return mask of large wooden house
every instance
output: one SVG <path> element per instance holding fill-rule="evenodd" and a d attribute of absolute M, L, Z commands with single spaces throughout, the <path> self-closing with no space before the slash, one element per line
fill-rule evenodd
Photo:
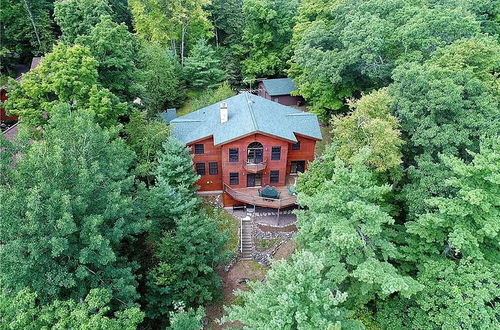
<path fill-rule="evenodd" d="M 298 173 L 306 170 L 309 162 L 313 160 L 316 142 L 322 138 L 316 115 L 291 108 L 249 93 L 243 93 L 175 119 L 170 122 L 173 127 L 172 135 L 190 147 L 193 154 L 195 171 L 201 176 L 198 182 L 200 192 L 210 193 L 223 193 L 224 206 L 243 205 L 247 204 L 275 208 L 281 208 L 293 205 L 297 202 L 292 186 Z"/>

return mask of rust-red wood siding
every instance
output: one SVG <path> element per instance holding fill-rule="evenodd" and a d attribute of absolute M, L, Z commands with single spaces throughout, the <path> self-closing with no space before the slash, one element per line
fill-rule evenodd
<path fill-rule="evenodd" d="M 290 165 L 292 160 L 303 160 L 306 164 L 314 159 L 314 153 L 316 140 L 298 135 L 297 138 L 301 143 L 300 150 L 291 150 L 293 143 L 279 138 L 259 133 L 255 133 L 225 144 L 221 146 L 214 146 L 212 137 L 189 144 L 191 148 L 191 152 L 194 156 L 193 163 L 205 163 L 206 174 L 199 179 L 197 183 L 200 187 L 199 191 L 219 191 L 223 190 L 223 183 L 233 188 L 242 188 L 247 187 L 247 178 L 249 173 L 244 166 L 247 161 L 247 147 L 253 142 L 260 142 L 263 146 L 263 161 L 266 162 L 266 168 L 261 172 L 262 176 L 262 182 L 261 186 L 269 185 L 282 186 L 286 185 L 286 178 L 290 173 Z M 229 149 L 237 148 L 239 157 L 237 162 L 229 162 Z M 241 204 L 241 203 L 233 199 L 228 195 L 224 193 L 224 205 L 229 206 Z M 281 147 L 280 160 L 271 160 L 272 147 L 279 147 Z M 209 175 L 209 162 L 218 162 L 218 175 Z M 279 170 L 279 182 L 275 183 L 270 183 L 270 170 Z M 230 185 L 230 172 L 239 173 L 239 183 L 236 185 Z M 194 154 L 195 144 L 204 144 L 204 154 Z"/>
<path fill-rule="evenodd" d="M 213 191 L 222 190 L 222 175 L 221 152 L 221 146 L 214 146 L 213 139 L 212 137 L 206 139 L 198 141 L 189 145 L 191 148 L 191 152 L 194 156 L 193 160 L 194 164 L 202 162 L 205 163 L 206 175 L 202 176 L 197 182 L 197 184 L 200 188 L 199 187 L 199 191 Z M 218 175 L 209 175 L 209 162 L 217 162 L 218 166 Z M 194 144 L 204 144 L 204 154 L 194 154 Z"/>
<path fill-rule="evenodd" d="M 16 115 L 7 115 L 6 110 L 0 105 L 0 121 L 14 121 L 18 120 L 18 116 Z M 2 103 L 6 101 L 7 99 L 7 94 L 5 89 L 1 88 L 0 91 L 0 100 Z"/>

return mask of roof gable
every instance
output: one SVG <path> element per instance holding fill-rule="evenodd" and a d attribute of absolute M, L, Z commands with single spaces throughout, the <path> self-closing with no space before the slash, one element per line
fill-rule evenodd
<path fill-rule="evenodd" d="M 297 87 L 293 81 L 289 78 L 281 78 L 277 79 L 266 79 L 262 81 L 265 88 L 270 96 L 285 95 L 290 95 L 293 91 L 297 90 Z"/>
<path fill-rule="evenodd" d="M 177 118 L 170 122 L 174 128 L 172 134 L 180 141 L 187 144 L 213 135 L 214 145 L 221 145 L 252 133 L 258 132 L 270 135 L 293 142 L 297 141 L 295 133 L 320 140 L 322 139 L 317 118 L 314 114 L 306 113 L 248 93 L 243 93 L 221 101 L 226 103 L 228 107 L 228 122 L 220 123 L 220 103 L 214 104 Z"/>

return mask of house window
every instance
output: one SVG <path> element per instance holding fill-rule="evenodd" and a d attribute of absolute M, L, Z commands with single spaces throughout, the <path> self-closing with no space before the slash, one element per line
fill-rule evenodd
<path fill-rule="evenodd" d="M 238 148 L 230 148 L 229 151 L 229 162 L 238 162 L 239 160 L 239 153 Z"/>
<path fill-rule="evenodd" d="M 271 160 L 280 160 L 281 151 L 281 147 L 277 146 L 276 147 L 272 147 L 271 158 Z"/>
<path fill-rule="evenodd" d="M 272 101 L 280 103 L 279 102 L 279 97 L 276 97 L 272 98 Z"/>
<path fill-rule="evenodd" d="M 278 183 L 279 181 L 279 170 L 271 170 L 270 173 L 270 183 Z"/>
<path fill-rule="evenodd" d="M 212 175 L 217 175 L 218 173 L 218 163 L 216 162 L 210 162 L 209 165 L 209 174 Z"/>
<path fill-rule="evenodd" d="M 239 183 L 239 173 L 237 172 L 231 172 L 230 174 L 229 172 L 230 178 L 230 185 L 238 185 Z"/>
<path fill-rule="evenodd" d="M 195 144 L 194 149 L 195 154 L 203 154 L 204 152 L 204 144 Z"/>
<path fill-rule="evenodd" d="M 305 161 L 291 161 L 291 168 L 290 173 L 295 174 L 299 172 L 301 172 L 301 173 L 305 171 Z"/>
<path fill-rule="evenodd" d="M 205 163 L 196 163 L 195 165 L 196 169 L 196 173 L 199 175 L 204 175 L 206 174 Z"/>
<path fill-rule="evenodd" d="M 300 142 L 301 141 L 296 142 L 298 143 L 292 144 L 292 150 L 300 150 L 301 145 Z"/>

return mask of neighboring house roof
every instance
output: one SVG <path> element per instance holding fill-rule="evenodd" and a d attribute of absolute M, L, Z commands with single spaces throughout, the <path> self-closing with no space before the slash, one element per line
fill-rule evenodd
<path fill-rule="evenodd" d="M 267 92 L 271 96 L 286 95 L 290 95 L 292 91 L 297 90 L 297 87 L 293 81 L 289 78 L 282 78 L 278 79 L 266 79 L 262 81 Z"/>
<path fill-rule="evenodd" d="M 168 124 L 177 117 L 176 113 L 176 109 L 174 108 L 170 108 L 172 109 L 167 109 L 166 111 L 161 113 L 160 115 L 164 121 Z"/>
<path fill-rule="evenodd" d="M 2 133 L 5 137 L 8 140 L 12 142 L 13 142 L 18 133 L 18 124 L 20 123 L 17 123 L 15 124 L 6 130 Z"/>
<path fill-rule="evenodd" d="M 42 58 L 43 57 L 33 57 L 32 60 L 30 68 L 30 71 L 34 69 L 39 66 L 40 62 Z"/>
<path fill-rule="evenodd" d="M 318 121 L 316 115 L 298 110 L 249 93 L 245 92 L 175 119 L 170 122 L 174 127 L 172 135 L 182 142 L 188 144 L 212 136 L 216 145 L 220 145 L 253 133 L 263 133 L 293 142 L 297 142 L 295 134 L 303 135 L 318 140 L 322 139 Z M 227 104 L 228 112 L 228 121 L 222 124 L 220 120 L 220 105 L 223 101 Z"/>

